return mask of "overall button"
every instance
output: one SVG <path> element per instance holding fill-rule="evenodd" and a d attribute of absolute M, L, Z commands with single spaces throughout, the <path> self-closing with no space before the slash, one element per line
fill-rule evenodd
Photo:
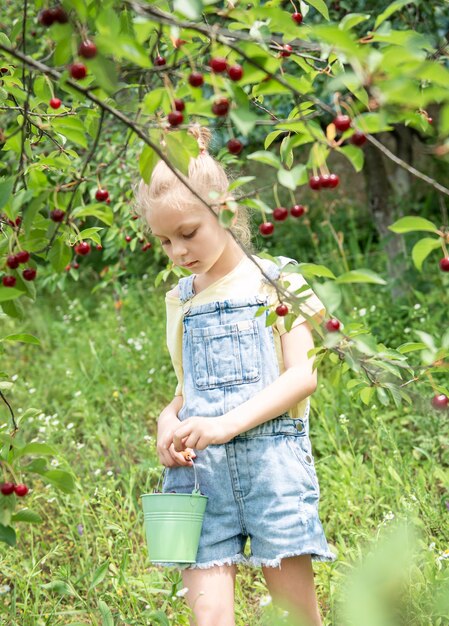
<path fill-rule="evenodd" d="M 312 458 L 308 455 L 306 455 L 305 459 L 307 463 L 312 463 Z"/>
<path fill-rule="evenodd" d="M 303 425 L 299 420 L 296 425 L 296 429 L 300 432 L 301 432 L 304 430 L 304 426 Z"/>

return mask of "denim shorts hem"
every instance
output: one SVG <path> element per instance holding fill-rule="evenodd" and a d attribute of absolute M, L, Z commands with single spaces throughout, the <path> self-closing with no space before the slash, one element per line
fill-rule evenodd
<path fill-rule="evenodd" d="M 226 557 L 222 559 L 216 559 L 212 561 L 202 562 L 198 562 L 194 564 L 189 565 L 187 569 L 207 569 L 215 566 L 230 565 L 247 562 L 247 558 L 242 554 L 238 554 L 231 557 Z"/>
<path fill-rule="evenodd" d="M 273 559 L 268 559 L 257 557 L 251 556 L 248 560 L 248 564 L 253 567 L 265 566 L 266 567 L 281 567 L 281 561 L 285 558 L 310 554 L 309 552 L 299 551 L 291 551 L 293 552 L 284 553 L 280 555 Z M 312 553 L 311 556 L 312 561 L 326 561 L 330 562 L 334 561 L 336 557 L 333 553 L 329 552 L 319 553 Z"/>

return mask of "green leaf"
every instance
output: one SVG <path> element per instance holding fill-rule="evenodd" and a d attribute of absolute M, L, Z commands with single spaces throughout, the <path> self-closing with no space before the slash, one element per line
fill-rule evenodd
<path fill-rule="evenodd" d="M 327 20 L 329 20 L 329 16 L 328 9 L 324 1 L 322 0 L 307 0 L 307 2 L 306 3 L 312 6 Z"/>
<path fill-rule="evenodd" d="M 160 159 L 159 155 L 155 152 L 151 146 L 145 145 L 140 156 L 139 161 L 139 170 L 142 177 L 145 183 L 149 184 L 152 172 L 155 166 Z"/>
<path fill-rule="evenodd" d="M 231 182 L 228 188 L 229 191 L 231 191 L 249 182 L 250 182 L 256 178 L 255 176 L 244 176 L 236 179 Z"/>
<path fill-rule="evenodd" d="M 95 217 L 104 223 L 109 226 L 112 225 L 114 219 L 114 215 L 111 207 L 103 203 L 95 203 L 87 205 L 83 208 L 77 208 L 72 211 L 72 217 L 78 217 L 78 218 L 90 216 Z"/>
<path fill-rule="evenodd" d="M 0 338 L 0 342 L 3 341 L 14 341 L 26 343 L 30 344 L 41 345 L 40 340 L 34 336 L 30 334 L 24 333 L 18 334 L 13 334 Z"/>
<path fill-rule="evenodd" d="M 316 282 L 313 286 L 314 291 L 325 306 L 328 313 L 331 314 L 338 310 L 341 304 L 342 300 L 342 293 L 339 285 L 334 282 L 327 281 L 321 284 Z"/>
<path fill-rule="evenodd" d="M 402 218 L 401 218 L 388 227 L 393 232 L 402 234 L 403 233 L 418 231 L 427 231 L 437 233 L 437 227 L 430 221 L 424 218 L 412 216 L 407 216 Z"/>
<path fill-rule="evenodd" d="M 402 8 L 408 4 L 416 4 L 418 0 L 396 0 L 390 4 L 382 13 L 378 15 L 375 22 L 374 29 L 376 29 L 387 19 L 394 13 Z"/>
<path fill-rule="evenodd" d="M 199 146 L 197 141 L 193 136 L 188 135 L 187 131 L 173 131 L 168 133 L 166 137 L 167 153 L 168 158 L 174 167 L 187 176 L 189 167 L 190 159 L 198 156 L 199 150 Z"/>
<path fill-rule="evenodd" d="M 73 588 L 65 581 L 55 580 L 45 584 L 40 584 L 41 588 L 51 591 L 53 591 L 61 595 L 75 595 Z"/>
<path fill-rule="evenodd" d="M 8 201 L 11 194 L 14 182 L 14 178 L 2 178 L 0 181 L 0 210 L 4 207 Z"/>
<path fill-rule="evenodd" d="M 347 13 L 341 20 L 339 24 L 339 28 L 343 30 L 349 30 L 353 28 L 360 23 L 370 18 L 370 14 L 352 13 Z"/>
<path fill-rule="evenodd" d="M 282 169 L 279 170 L 277 175 L 279 183 L 283 186 L 294 191 L 298 186 L 306 183 L 308 178 L 306 166 L 301 163 L 290 170 Z"/>
<path fill-rule="evenodd" d="M 314 276 L 326 277 L 330 278 L 335 279 L 335 275 L 330 269 L 325 266 L 317 264 L 311 263 L 301 263 L 296 266 L 293 266 L 291 271 L 297 271 L 306 277 L 306 278 Z"/>
<path fill-rule="evenodd" d="M 230 117 L 233 122 L 242 135 L 247 136 L 254 129 L 258 116 L 253 112 L 248 109 L 246 109 L 239 107 L 239 108 L 231 110 Z"/>
<path fill-rule="evenodd" d="M 11 526 L 6 526 L 0 523 L 0 541 L 5 543 L 12 547 L 16 546 L 16 534 L 14 528 L 10 527 Z"/>
<path fill-rule="evenodd" d="M 271 152 L 267 151 L 256 151 L 256 152 L 249 154 L 247 158 L 250 160 L 254 160 L 274 167 L 279 170 L 282 169 L 282 166 L 279 158 Z"/>
<path fill-rule="evenodd" d="M 98 601 L 98 606 L 102 619 L 102 626 L 114 626 L 114 622 L 111 610 L 105 602 L 101 600 Z"/>
<path fill-rule="evenodd" d="M 200 19 L 203 9 L 203 3 L 199 0 L 174 0 L 173 5 L 174 11 L 179 13 L 189 19 L 195 21 Z"/>
<path fill-rule="evenodd" d="M 441 247 L 440 239 L 430 238 L 423 238 L 417 242 L 414 246 L 412 250 L 412 259 L 415 266 L 421 272 L 423 262 L 432 251 Z"/>
<path fill-rule="evenodd" d="M 276 138 L 284 132 L 283 130 L 277 130 L 272 132 L 267 135 L 264 142 L 264 147 L 266 151 L 268 147 L 269 147 Z"/>
<path fill-rule="evenodd" d="M 358 147 L 352 145 L 350 146 L 346 146 L 339 148 L 339 152 L 340 152 L 350 161 L 356 172 L 360 172 L 363 168 L 364 160 L 364 155 L 363 151 Z"/>
<path fill-rule="evenodd" d="M 21 448 L 16 448 L 14 456 L 17 460 L 18 459 L 26 455 L 31 455 L 54 456 L 58 456 L 57 450 L 48 444 L 36 442 L 33 442 L 28 444 Z"/>
<path fill-rule="evenodd" d="M 84 125 L 80 119 L 76 117 L 65 117 L 61 118 L 52 118 L 51 124 L 53 129 L 71 141 L 84 148 L 88 148 L 87 138 L 86 138 Z"/>
<path fill-rule="evenodd" d="M 58 237 L 54 241 L 50 250 L 48 253 L 48 259 L 51 265 L 56 272 L 62 272 L 70 261 L 71 261 L 72 255 L 70 248 L 66 244 L 62 237 Z"/>
<path fill-rule="evenodd" d="M 256 209 L 267 214 L 272 214 L 272 208 L 260 199 L 254 198 L 248 198 L 240 201 L 240 204 Z"/>
<path fill-rule="evenodd" d="M 12 522 L 24 522 L 37 524 L 38 523 L 42 523 L 43 520 L 40 515 L 29 509 L 25 508 L 12 515 Z"/>
<path fill-rule="evenodd" d="M 397 351 L 403 354 L 414 351 L 422 350 L 426 349 L 427 345 L 421 342 L 406 342 L 397 348 Z"/>
<path fill-rule="evenodd" d="M 109 561 L 105 561 L 104 563 L 97 568 L 93 575 L 92 581 L 89 587 L 88 591 L 90 591 L 94 588 L 101 582 L 102 582 L 106 575 L 108 571 L 109 563 Z"/>
<path fill-rule="evenodd" d="M 362 401 L 365 405 L 369 405 L 370 403 L 375 390 L 374 387 L 365 387 L 359 392 Z"/>
<path fill-rule="evenodd" d="M 341 284 L 346 283 L 370 283 L 384 285 L 388 283 L 373 271 L 368 269 L 360 268 L 361 269 L 353 270 L 349 271 L 342 274 L 336 278 L 336 282 Z"/>
<path fill-rule="evenodd" d="M 34 80 L 33 85 L 33 89 L 36 96 L 39 100 L 48 104 L 49 101 L 52 97 L 52 92 L 50 88 L 49 80 L 41 74 Z"/>
<path fill-rule="evenodd" d="M 81 241 L 86 239 L 90 239 L 97 243 L 101 243 L 97 233 L 105 229 L 102 227 L 90 227 L 79 232 L 75 237 L 75 241 Z"/>
<path fill-rule="evenodd" d="M 377 113 L 364 113 L 356 116 L 353 121 L 353 127 L 358 129 L 365 133 L 368 133 L 372 134 L 391 130 L 394 128 L 389 123 L 387 119 L 387 115 L 385 111 L 381 111 Z"/>
<path fill-rule="evenodd" d="M 72 493 L 75 488 L 75 484 L 74 480 L 73 475 L 68 472 L 63 470 L 56 469 L 46 471 L 42 474 L 48 482 L 65 493 Z"/>
<path fill-rule="evenodd" d="M 19 296 L 23 295 L 23 291 L 20 290 L 13 287 L 4 287 L 2 284 L 0 287 L 0 302 L 3 302 L 8 300 L 12 300 L 19 297 Z"/>

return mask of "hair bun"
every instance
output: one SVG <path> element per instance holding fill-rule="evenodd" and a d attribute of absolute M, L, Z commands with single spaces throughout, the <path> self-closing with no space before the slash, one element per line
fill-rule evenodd
<path fill-rule="evenodd" d="M 188 132 L 196 139 L 201 150 L 207 151 L 209 144 L 211 140 L 212 134 L 209 128 L 202 126 L 199 124 L 194 124 L 189 127 Z"/>

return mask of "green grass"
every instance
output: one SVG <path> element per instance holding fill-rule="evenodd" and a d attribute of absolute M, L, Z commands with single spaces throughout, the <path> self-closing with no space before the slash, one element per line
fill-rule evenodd
<path fill-rule="evenodd" d="M 18 544 L 14 549 L 0 543 L 0 584 L 11 588 L 0 596 L 0 625 L 27 626 L 82 624 L 140 626 L 146 624 L 187 625 L 189 612 L 182 597 L 175 595 L 183 586 L 179 571 L 156 569 L 147 559 L 139 495 L 155 487 L 161 472 L 155 449 L 156 422 L 160 411 L 171 398 L 176 384 L 166 347 L 163 290 L 154 290 L 151 278 L 125 287 L 118 307 L 115 294 L 97 291 L 93 296 L 82 283 L 41 299 L 38 306 L 28 305 L 25 321 L 2 318 L 3 332 L 29 332 L 39 337 L 43 347 L 9 344 L 1 368 L 17 378 L 13 390 L 7 394 L 18 418 L 31 406 L 40 410 L 36 416 L 23 419 L 19 425 L 27 440 L 46 441 L 61 451 L 60 467 L 67 463 L 76 474 L 77 488 L 71 495 L 46 487 L 36 474 L 25 477 L 33 489 L 24 502 L 43 517 L 42 525 L 17 524 Z M 321 489 L 321 516 L 329 542 L 339 554 L 336 564 L 316 563 L 316 583 L 326 626 L 347 624 L 345 610 L 357 616 L 357 599 L 364 596 L 353 580 L 371 585 L 371 577 L 389 580 L 392 564 L 374 549 L 378 541 L 398 521 L 407 521 L 418 533 L 403 569 L 404 581 L 394 577 L 387 590 L 379 590 L 382 605 L 400 587 L 400 616 L 394 624 L 424 626 L 448 624 L 449 609 L 439 597 L 449 583 L 449 561 L 443 552 L 449 548 L 449 476 L 449 417 L 432 411 L 418 384 L 410 388 L 413 404 L 405 407 L 363 406 L 346 388 L 347 375 L 327 361 L 320 370 L 319 388 L 312 398 L 311 432 Z M 361 291 L 355 290 L 351 300 L 356 309 L 348 309 L 348 319 L 366 319 L 378 337 L 395 347 L 404 341 L 404 327 L 424 329 L 436 335 L 443 319 L 440 292 L 433 284 L 420 303 L 411 291 L 408 302 L 390 303 L 385 315 L 385 296 L 372 296 L 363 315 Z M 259 606 L 268 593 L 260 570 L 239 568 L 236 592 L 236 618 L 238 626 L 285 623 L 270 607 Z M 370 568 L 364 573 L 355 569 L 362 556 L 374 551 Z M 362 615 L 355 624 L 389 626 L 389 622 L 371 622 Z M 0 408 L 0 424 L 10 419 L 4 404 Z"/>

